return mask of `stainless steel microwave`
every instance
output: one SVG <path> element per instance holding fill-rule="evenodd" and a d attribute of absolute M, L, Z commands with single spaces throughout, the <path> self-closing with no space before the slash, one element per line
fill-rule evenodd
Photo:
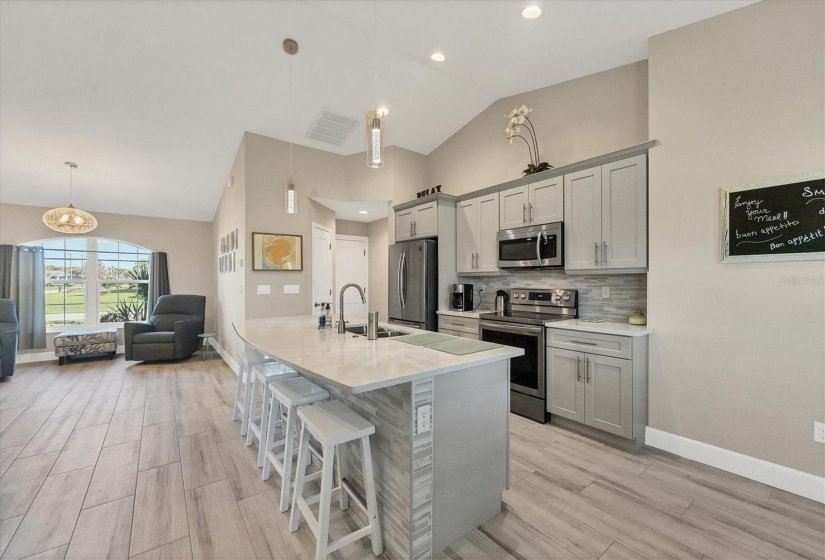
<path fill-rule="evenodd" d="M 553 223 L 499 231 L 497 235 L 498 255 L 497 264 L 499 268 L 560 268 L 564 266 L 563 255 L 563 222 Z"/>

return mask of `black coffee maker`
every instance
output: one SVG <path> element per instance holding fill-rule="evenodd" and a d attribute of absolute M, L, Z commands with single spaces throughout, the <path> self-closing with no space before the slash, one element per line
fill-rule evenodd
<path fill-rule="evenodd" d="M 454 311 L 473 311 L 473 284 L 450 284 L 450 309 Z"/>

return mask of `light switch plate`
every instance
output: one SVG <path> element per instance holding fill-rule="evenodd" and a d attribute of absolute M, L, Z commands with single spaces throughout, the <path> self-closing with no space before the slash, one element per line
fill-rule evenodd
<path fill-rule="evenodd" d="M 286 294 L 300 294 L 300 285 L 284 285 L 283 288 L 283 293 Z"/>
<path fill-rule="evenodd" d="M 609 299 L 610 297 L 610 293 L 609 286 L 603 286 L 602 289 L 602 298 L 605 299 Z"/>
<path fill-rule="evenodd" d="M 269 285 L 257 285 L 257 294 L 260 295 L 267 295 L 271 294 L 271 286 Z"/>

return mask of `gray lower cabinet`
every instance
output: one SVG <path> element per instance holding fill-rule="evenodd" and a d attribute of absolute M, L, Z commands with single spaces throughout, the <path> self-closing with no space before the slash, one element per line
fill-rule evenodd
<path fill-rule="evenodd" d="M 475 340 L 479 340 L 479 319 L 464 317 L 459 317 L 448 315 L 439 315 L 438 326 L 438 332 L 441 333 Z"/>
<path fill-rule="evenodd" d="M 629 337 L 548 329 L 547 376 L 547 412 L 623 438 L 637 440 L 637 445 L 643 444 L 643 434 L 647 421 L 647 337 Z M 612 355 L 620 348 L 627 350 L 620 353 L 627 357 L 619 358 Z"/>

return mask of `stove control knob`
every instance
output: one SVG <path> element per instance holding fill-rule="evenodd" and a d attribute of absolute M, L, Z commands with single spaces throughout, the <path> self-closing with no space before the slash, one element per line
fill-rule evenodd
<path fill-rule="evenodd" d="M 523 294 L 520 294 L 521 299 L 526 299 L 526 294 L 522 293 Z"/>
<path fill-rule="evenodd" d="M 564 297 L 564 301 L 569 301 L 570 299 L 570 295 L 569 293 L 565 293 Z"/>

